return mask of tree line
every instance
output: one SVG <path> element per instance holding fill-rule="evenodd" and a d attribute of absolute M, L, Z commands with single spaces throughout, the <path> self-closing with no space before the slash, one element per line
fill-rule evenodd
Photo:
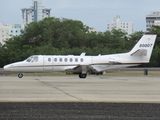
<path fill-rule="evenodd" d="M 0 68 L 7 64 L 23 60 L 32 55 L 59 55 L 59 54 L 66 55 L 70 54 L 77 55 L 81 54 L 81 53 L 86 51 L 87 55 L 110 54 L 117 53 L 126 52 L 130 51 L 137 42 L 142 36 L 144 34 L 142 31 L 136 32 L 128 36 L 127 33 L 120 29 L 116 30 L 101 32 L 89 32 L 89 26 L 85 25 L 80 21 L 76 20 L 61 18 L 49 17 L 51 18 L 46 18 L 38 22 L 33 22 L 27 25 L 26 25 L 25 29 L 21 31 L 22 34 L 18 36 L 15 36 L 7 40 L 4 45 L 0 45 Z M 159 67 L 160 65 L 159 59 L 160 55 L 160 39 L 158 36 L 154 48 L 153 53 L 151 58 L 151 62 L 148 64 L 144 64 L 143 66 Z M 160 26 L 153 26 L 150 32 L 154 32 L 160 35 Z"/>

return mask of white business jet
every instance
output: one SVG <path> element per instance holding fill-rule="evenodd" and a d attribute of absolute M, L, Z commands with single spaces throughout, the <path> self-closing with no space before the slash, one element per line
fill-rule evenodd
<path fill-rule="evenodd" d="M 89 56 L 85 56 L 85 53 L 83 53 L 79 56 L 69 55 L 35 55 L 31 56 L 25 60 L 23 61 L 14 63 L 4 66 L 4 70 L 9 71 L 14 71 L 19 72 L 18 77 L 21 78 L 23 77 L 23 72 L 66 72 L 66 73 L 70 72 L 75 74 L 79 74 L 79 78 L 86 78 L 87 74 L 87 73 L 96 74 L 100 74 L 104 71 L 106 71 L 109 69 L 113 69 L 122 67 L 126 67 L 138 65 L 142 63 L 148 63 L 150 60 L 151 55 L 157 35 L 151 34 L 146 34 L 142 36 L 142 37 L 130 52 L 126 53 L 114 54 L 107 55 Z"/>

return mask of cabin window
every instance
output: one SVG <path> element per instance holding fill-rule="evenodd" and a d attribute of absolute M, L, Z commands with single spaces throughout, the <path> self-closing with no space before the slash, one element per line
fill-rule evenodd
<path fill-rule="evenodd" d="M 80 60 L 82 63 L 84 61 L 82 57 Z"/>
<path fill-rule="evenodd" d="M 62 62 L 62 58 L 60 58 L 59 61 Z"/>
<path fill-rule="evenodd" d="M 57 58 L 54 58 L 54 62 L 57 62 Z"/>
<path fill-rule="evenodd" d="M 70 62 L 74 61 L 72 60 L 74 59 L 70 58 Z"/>
<path fill-rule="evenodd" d="M 51 58 L 48 58 L 48 62 L 51 62 Z"/>
<path fill-rule="evenodd" d="M 75 62 L 78 62 L 78 58 L 75 58 Z"/>
<path fill-rule="evenodd" d="M 69 60 L 66 58 L 63 60 L 66 62 Z"/>

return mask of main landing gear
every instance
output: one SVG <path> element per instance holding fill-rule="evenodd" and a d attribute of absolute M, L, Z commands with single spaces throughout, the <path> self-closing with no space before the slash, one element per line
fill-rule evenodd
<path fill-rule="evenodd" d="M 87 74 L 79 73 L 79 78 L 86 78 Z"/>
<path fill-rule="evenodd" d="M 21 74 L 20 72 L 18 75 L 19 78 L 22 78 L 23 76 L 22 72 Z"/>

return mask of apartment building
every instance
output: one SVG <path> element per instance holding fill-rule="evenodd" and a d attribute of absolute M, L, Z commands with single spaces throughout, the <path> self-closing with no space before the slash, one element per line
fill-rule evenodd
<path fill-rule="evenodd" d="M 45 8 L 42 4 L 42 0 L 32 0 L 32 6 L 28 8 L 23 8 L 21 9 L 22 11 L 23 24 L 29 24 L 31 22 L 36 22 L 41 20 L 47 17 L 50 17 L 50 13 L 51 9 Z"/>
<path fill-rule="evenodd" d="M 110 31 L 114 29 L 121 29 L 128 33 L 128 34 L 132 34 L 133 32 L 133 23 L 131 22 L 121 22 L 120 20 L 120 16 L 116 16 L 112 21 L 113 22 L 108 22 L 107 26 L 107 30 Z"/>
<path fill-rule="evenodd" d="M 4 44 L 6 40 L 14 36 L 17 36 L 21 34 L 21 30 L 24 29 L 25 25 L 30 23 L 31 22 L 36 22 L 43 19 L 47 17 L 50 17 L 50 13 L 51 9 L 45 8 L 42 4 L 42 0 L 32 0 L 32 6 L 28 8 L 25 8 L 21 9 L 22 11 L 23 24 L 5 24 L 1 22 L 0 23 L 0 41 L 3 45 Z"/>
<path fill-rule="evenodd" d="M 5 24 L 1 22 L 0 23 L 0 41 L 2 45 L 4 44 L 6 40 L 14 36 L 17 36 L 21 34 L 21 30 L 24 29 L 24 24 Z"/>
<path fill-rule="evenodd" d="M 150 14 L 146 15 L 146 31 L 149 31 L 153 24 L 154 25 L 160 25 L 160 12 L 151 12 Z"/>

